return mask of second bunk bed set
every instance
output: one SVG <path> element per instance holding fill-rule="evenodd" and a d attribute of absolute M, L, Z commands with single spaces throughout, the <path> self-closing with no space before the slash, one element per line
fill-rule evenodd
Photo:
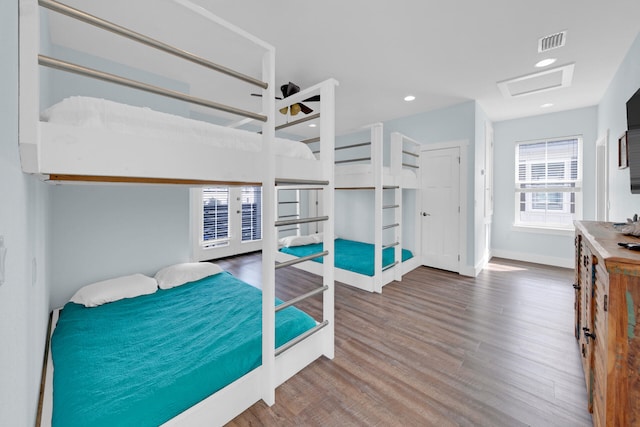
<path fill-rule="evenodd" d="M 335 280 L 360 289 L 380 293 L 385 285 L 395 280 L 400 281 L 403 275 L 417 267 L 420 261 L 417 251 L 403 247 L 403 191 L 412 191 L 417 198 L 420 180 L 419 171 L 420 143 L 400 133 L 394 131 L 390 136 L 388 166 L 385 166 L 383 125 L 378 123 L 369 127 L 367 131 L 355 134 L 357 138 L 366 139 L 359 142 L 344 144 L 336 147 L 335 187 L 337 191 L 373 191 L 373 209 L 369 214 L 373 219 L 373 229 L 368 233 L 374 237 L 365 242 L 341 236 L 335 239 Z M 303 256 L 306 261 L 296 266 L 315 274 L 322 274 L 323 259 L 313 255 L 322 251 L 327 239 L 320 226 L 317 233 L 304 234 L 296 227 L 294 235 L 281 238 L 277 259 L 283 263 Z M 414 227 L 418 226 L 417 216 L 406 215 L 414 221 Z M 345 218 L 338 217 L 338 222 Z"/>

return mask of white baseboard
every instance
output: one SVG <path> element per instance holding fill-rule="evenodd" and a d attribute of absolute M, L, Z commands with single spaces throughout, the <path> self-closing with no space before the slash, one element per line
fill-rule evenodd
<path fill-rule="evenodd" d="M 574 268 L 575 260 L 572 258 L 568 259 L 564 258 L 554 257 L 537 254 L 517 252 L 493 249 L 492 254 L 493 257 L 503 258 L 546 265 L 567 268 Z"/>

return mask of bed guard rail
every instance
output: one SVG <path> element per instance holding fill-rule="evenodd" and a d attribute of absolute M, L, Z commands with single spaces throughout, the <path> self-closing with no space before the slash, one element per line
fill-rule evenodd
<path fill-rule="evenodd" d="M 260 87 L 266 89 L 268 84 L 252 77 L 207 60 L 199 56 L 174 47 L 126 28 L 53 0 L 38 0 L 40 6 L 121 36 L 192 62 L 221 73 Z M 199 105 L 264 122 L 268 121 L 267 116 L 260 114 L 188 95 L 183 93 L 151 85 L 130 79 L 42 55 L 38 55 L 38 61 L 41 65 L 98 79 L 126 86 Z"/>

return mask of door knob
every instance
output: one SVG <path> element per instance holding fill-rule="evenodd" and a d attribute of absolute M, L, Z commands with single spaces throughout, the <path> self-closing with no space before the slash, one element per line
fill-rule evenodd
<path fill-rule="evenodd" d="M 426 216 L 424 217 L 429 216 L 430 216 L 430 214 L 425 212 L 422 212 L 422 216 Z"/>

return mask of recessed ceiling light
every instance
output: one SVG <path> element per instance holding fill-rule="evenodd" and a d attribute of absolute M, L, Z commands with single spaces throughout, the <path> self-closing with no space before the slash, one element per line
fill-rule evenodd
<path fill-rule="evenodd" d="M 535 64 L 536 65 L 534 66 L 539 68 L 548 66 L 556 62 L 556 59 L 554 58 L 548 58 L 540 61 Z"/>
<path fill-rule="evenodd" d="M 415 96 L 412 95 L 408 95 L 404 97 L 404 100 L 408 102 L 415 100 Z"/>
<path fill-rule="evenodd" d="M 308 125 L 310 126 L 308 127 L 312 127 L 313 128 L 317 126 L 317 125 L 313 123 Z"/>
<path fill-rule="evenodd" d="M 548 108 L 554 105 L 555 104 L 550 103 L 546 103 L 539 106 L 542 108 Z"/>

